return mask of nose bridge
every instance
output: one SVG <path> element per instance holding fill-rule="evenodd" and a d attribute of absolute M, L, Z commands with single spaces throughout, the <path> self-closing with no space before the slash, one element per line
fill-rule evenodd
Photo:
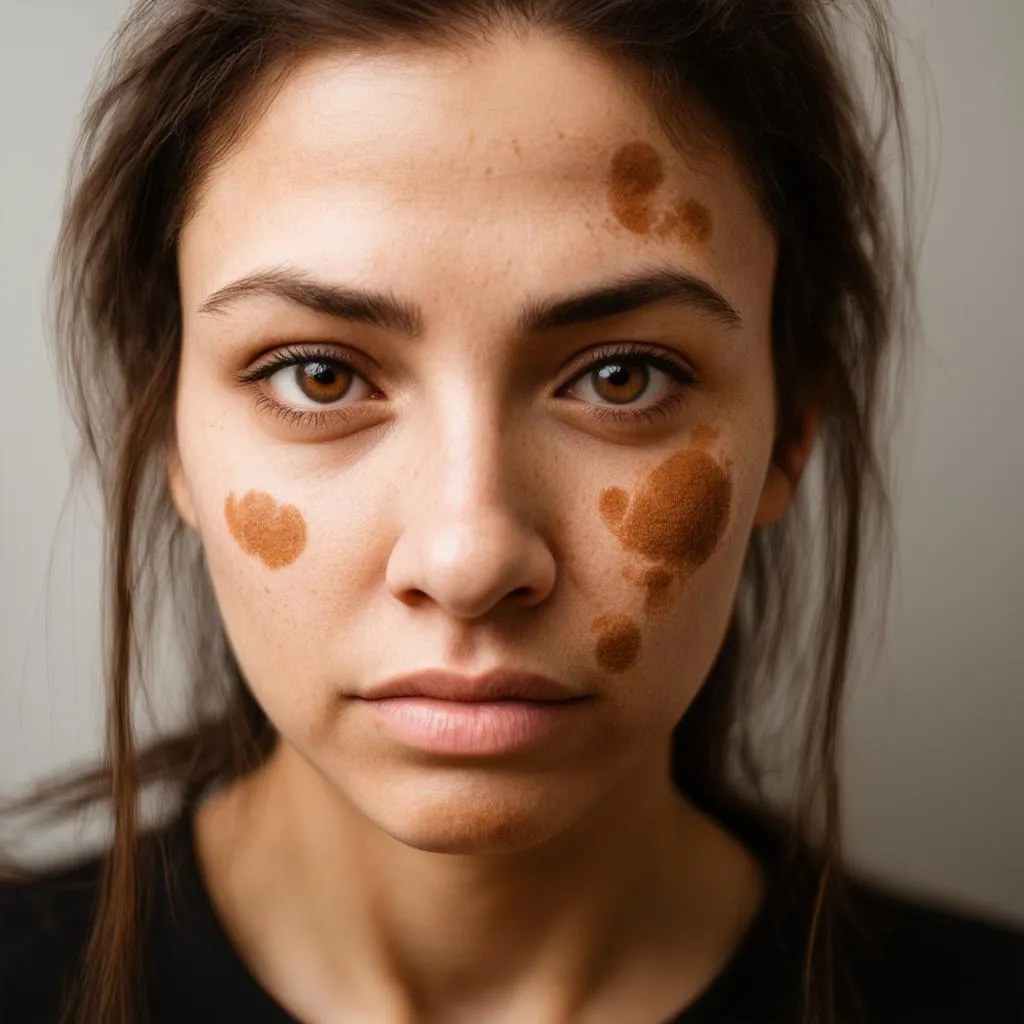
<path fill-rule="evenodd" d="M 519 472 L 509 422 L 497 399 L 492 400 L 480 389 L 475 389 L 464 400 L 443 404 L 436 418 L 436 443 L 431 444 L 431 467 L 438 486 L 437 502 L 439 511 L 445 508 L 449 513 L 478 515 L 487 510 L 500 513 L 513 492 L 512 479 Z"/>
<path fill-rule="evenodd" d="M 497 398 L 480 388 L 438 401 L 410 439 L 416 483 L 405 506 L 405 521 L 388 570 L 391 589 L 398 596 L 411 593 L 425 594 L 451 613 L 460 617 L 480 616 L 513 591 L 521 603 L 541 601 L 554 583 L 554 558 L 536 529 L 533 499 L 524 491 L 523 458 L 530 455 L 517 441 Z"/>

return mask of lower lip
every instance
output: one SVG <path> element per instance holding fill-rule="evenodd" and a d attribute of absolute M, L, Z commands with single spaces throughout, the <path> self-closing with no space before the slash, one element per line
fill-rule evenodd
<path fill-rule="evenodd" d="M 454 755 L 499 755 L 524 749 L 545 741 L 575 719 L 586 699 L 547 702 L 512 700 L 489 702 L 464 702 L 418 697 L 396 697 L 368 701 L 394 734 L 407 743 L 430 753 Z"/>

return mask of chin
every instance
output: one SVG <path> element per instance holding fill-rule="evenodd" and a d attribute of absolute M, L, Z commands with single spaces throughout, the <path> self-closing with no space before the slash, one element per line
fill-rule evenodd
<path fill-rule="evenodd" d="M 565 787 L 539 777 L 529 778 L 517 776 L 503 778 L 497 773 L 454 771 L 445 779 L 429 778 L 429 769 L 419 769 L 419 777 L 388 785 L 359 787 L 355 793 L 351 784 L 345 786 L 347 799 L 377 828 L 407 846 L 430 852 L 454 854 L 486 854 L 509 853 L 542 844 L 570 827 L 586 811 L 584 794 L 567 792 Z"/>

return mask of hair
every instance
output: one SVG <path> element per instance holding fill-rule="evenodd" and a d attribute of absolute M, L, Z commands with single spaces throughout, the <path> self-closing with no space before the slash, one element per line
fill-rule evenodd
<path fill-rule="evenodd" d="M 806 1021 L 832 1020 L 831 918 L 841 901 L 840 789 L 835 754 L 869 549 L 891 566 L 892 528 L 886 461 L 887 387 L 899 379 L 916 307 L 909 203 L 912 177 L 890 16 L 885 0 L 286 0 L 138 0 L 118 31 L 88 102 L 75 155 L 52 272 L 53 334 L 60 384 L 81 435 L 76 472 L 96 470 L 105 503 L 103 643 L 107 711 L 105 751 L 98 764 L 53 776 L 7 806 L 8 813 L 32 810 L 57 818 L 97 805 L 109 810 L 112 830 L 84 959 L 63 1017 L 88 1024 L 128 1024 L 146 1017 L 138 951 L 151 866 L 141 854 L 140 800 L 150 786 L 163 785 L 187 808 L 214 784 L 228 784 L 259 767 L 274 747 L 276 732 L 249 690 L 225 635 L 199 540 L 179 519 L 170 498 L 164 458 L 171 436 L 182 337 L 175 243 L 206 174 L 237 143 L 285 73 L 312 50 L 384 51 L 390 47 L 459 48 L 485 42 L 497 33 L 545 30 L 590 48 L 639 85 L 674 146 L 694 139 L 693 98 L 745 171 L 778 242 L 771 336 L 778 416 L 776 455 L 797 438 L 809 407 L 820 413 L 815 459 L 818 486 L 814 514 L 804 485 L 780 521 L 753 528 L 731 618 L 709 676 L 672 735 L 671 775 L 679 789 L 707 808 L 745 807 L 788 839 L 790 855 L 812 850 L 815 886 L 802 986 Z M 139 700 L 149 698 L 145 644 L 159 608 L 172 609 L 190 683 L 187 725 L 140 742 L 136 736 Z M 767 761 L 755 748 L 755 714 L 778 692 L 802 708 L 795 793 L 786 815 L 762 791 Z M 843 42 L 855 20 L 864 32 L 883 117 L 875 124 Z M 901 218 L 883 180 L 882 148 L 894 129 L 903 200 Z"/>

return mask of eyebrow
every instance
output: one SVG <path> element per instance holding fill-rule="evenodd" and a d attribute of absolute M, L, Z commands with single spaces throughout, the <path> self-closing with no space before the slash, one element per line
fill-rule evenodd
<path fill-rule="evenodd" d="M 731 330 L 743 328 L 745 322 L 735 306 L 708 282 L 672 267 L 653 267 L 640 270 L 567 295 L 524 302 L 516 326 L 521 334 L 549 332 L 561 328 L 593 322 L 660 303 L 669 303 L 702 312 Z M 219 315 L 232 303 L 249 296 L 275 296 L 330 317 L 364 323 L 416 339 L 425 332 L 425 318 L 418 306 L 387 293 L 321 281 L 292 268 L 272 268 L 255 272 L 216 291 L 199 306 L 199 314 Z"/>

